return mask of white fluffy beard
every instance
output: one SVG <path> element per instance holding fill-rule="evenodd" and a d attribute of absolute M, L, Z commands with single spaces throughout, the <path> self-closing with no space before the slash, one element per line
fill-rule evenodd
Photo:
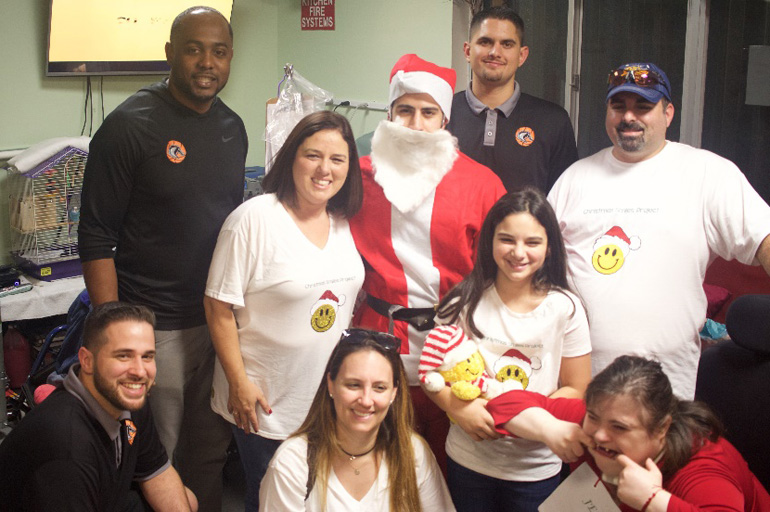
<path fill-rule="evenodd" d="M 373 136 L 371 157 L 375 172 L 374 179 L 382 188 L 387 199 L 402 213 L 411 212 L 425 200 L 435 189 L 452 166 L 458 155 L 456 138 L 443 128 L 432 133 L 416 131 L 393 122 L 385 120 L 380 122 Z"/>

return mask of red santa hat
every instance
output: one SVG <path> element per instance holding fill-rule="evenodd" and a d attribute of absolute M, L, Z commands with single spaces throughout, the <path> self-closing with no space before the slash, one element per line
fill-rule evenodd
<path fill-rule="evenodd" d="M 445 68 L 424 60 L 414 54 L 406 54 L 399 59 L 392 69 L 390 77 L 389 105 L 405 94 L 427 93 L 438 103 L 447 121 L 449 120 L 456 79 L 456 72 L 450 68 Z"/>
<path fill-rule="evenodd" d="M 637 236 L 628 237 L 622 228 L 618 226 L 614 226 L 595 241 L 593 249 L 595 251 L 601 247 L 608 245 L 614 245 L 620 248 L 625 258 L 628 254 L 629 250 L 637 250 L 641 244 L 641 239 Z"/>
<path fill-rule="evenodd" d="M 442 325 L 431 330 L 426 338 L 418 369 L 418 377 L 429 391 L 436 392 L 443 388 L 445 384 L 443 377 L 434 372 L 448 370 L 452 368 L 458 363 L 471 357 L 478 349 L 476 343 L 469 339 L 458 325 Z"/>
<path fill-rule="evenodd" d="M 331 301 L 336 303 L 340 303 L 338 297 L 333 294 L 330 290 L 326 290 L 322 295 L 319 300 L 322 301 L 326 300 Z"/>
<path fill-rule="evenodd" d="M 513 365 L 517 366 L 522 369 L 527 376 L 532 375 L 532 361 L 525 355 L 517 349 L 508 349 L 494 364 L 494 370 L 496 374 L 505 367 Z"/>
<path fill-rule="evenodd" d="M 317 302 L 311 307 L 311 313 L 320 307 L 325 304 L 331 305 L 335 310 L 339 308 L 339 306 L 344 305 L 346 299 L 345 295 L 342 295 L 338 298 L 334 293 L 327 289 L 321 296 Z"/>

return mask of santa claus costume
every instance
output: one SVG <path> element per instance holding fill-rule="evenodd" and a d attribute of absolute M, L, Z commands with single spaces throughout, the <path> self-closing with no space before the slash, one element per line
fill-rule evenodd
<path fill-rule="evenodd" d="M 419 386 L 417 367 L 426 335 L 433 326 L 434 308 L 443 295 L 472 270 L 478 233 L 488 210 L 505 191 L 499 178 L 491 171 L 456 150 L 456 140 L 444 129 L 431 132 L 416 131 L 391 121 L 382 121 L 376 130 L 372 142 L 372 155 L 361 159 L 364 190 L 363 207 L 350 223 L 356 246 L 365 260 L 366 274 L 364 286 L 368 298 L 354 317 L 354 325 L 393 333 L 403 341 L 401 348 L 416 412 L 416 430 L 428 440 L 441 466 L 445 468 L 444 444 L 448 427 L 446 415 L 425 396 Z M 455 81 L 455 71 L 425 61 L 414 55 L 404 55 L 392 69 L 389 99 L 391 104 L 405 94 L 427 93 L 435 100 L 448 120 Z"/>

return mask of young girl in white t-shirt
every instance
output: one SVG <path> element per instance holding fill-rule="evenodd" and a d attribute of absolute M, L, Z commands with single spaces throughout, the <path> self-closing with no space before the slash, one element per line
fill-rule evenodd
<path fill-rule="evenodd" d="M 502 196 L 489 212 L 479 235 L 476 262 L 472 273 L 445 296 L 438 308 L 439 323 L 460 325 L 477 343 L 491 377 L 528 390 L 552 397 L 582 397 L 591 376 L 589 331 L 585 312 L 579 299 L 567 289 L 565 248 L 554 212 L 541 192 L 531 187 Z M 558 486 L 561 461 L 543 444 L 518 438 L 502 437 L 496 431 L 484 399 L 462 401 L 445 388 L 429 395 L 454 419 L 447 441 L 449 488 L 458 511 L 537 511 L 537 507 Z"/>

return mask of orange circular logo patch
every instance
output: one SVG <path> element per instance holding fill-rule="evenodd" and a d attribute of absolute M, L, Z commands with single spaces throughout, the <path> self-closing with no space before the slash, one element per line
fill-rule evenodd
<path fill-rule="evenodd" d="M 520 127 L 516 132 L 515 137 L 518 144 L 524 147 L 530 146 L 534 142 L 535 138 L 535 133 L 531 128 L 527 127 Z"/>
<path fill-rule="evenodd" d="M 166 155 L 172 163 L 181 163 L 185 159 L 186 155 L 186 149 L 182 143 L 174 140 L 170 140 L 167 145 L 166 151 Z"/>

